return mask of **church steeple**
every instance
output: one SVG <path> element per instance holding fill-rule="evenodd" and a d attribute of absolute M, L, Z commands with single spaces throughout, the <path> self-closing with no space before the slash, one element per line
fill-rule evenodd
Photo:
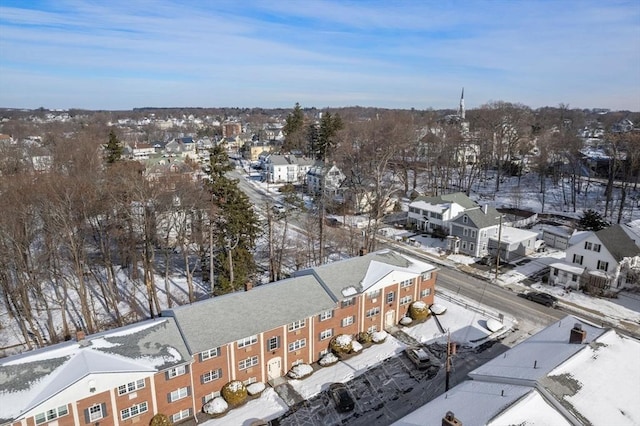
<path fill-rule="evenodd" d="M 465 114 L 464 95 L 464 88 L 463 86 L 460 100 L 459 111 L 459 115 L 461 120 L 465 120 Z"/>

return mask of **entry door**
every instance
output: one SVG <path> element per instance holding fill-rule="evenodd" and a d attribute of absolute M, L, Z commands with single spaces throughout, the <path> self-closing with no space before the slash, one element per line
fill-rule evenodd
<path fill-rule="evenodd" d="M 389 310 L 391 311 L 387 311 L 385 315 L 385 327 L 390 327 L 395 325 L 395 311 L 393 310 Z"/>
<path fill-rule="evenodd" d="M 277 357 L 272 359 L 268 362 L 268 380 L 271 380 L 281 376 L 281 372 L 282 362 L 281 357 Z"/>

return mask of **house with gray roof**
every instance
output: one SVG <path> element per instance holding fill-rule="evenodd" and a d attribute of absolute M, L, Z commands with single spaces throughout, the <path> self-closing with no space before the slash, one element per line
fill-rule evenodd
<path fill-rule="evenodd" d="M 585 289 L 596 293 L 614 291 L 619 291 L 625 288 L 633 288 L 640 285 L 640 248 L 624 227 L 616 224 L 598 231 L 583 231 L 575 232 L 570 239 L 564 262 L 557 262 L 550 266 L 549 282 L 554 284 L 577 289 Z"/>
<path fill-rule="evenodd" d="M 434 233 L 440 231 L 448 233 L 449 229 L 449 222 L 466 210 L 478 208 L 478 204 L 471 200 L 467 195 L 462 192 L 460 192 L 435 196 L 419 196 L 410 203 L 407 221 L 409 226 L 425 232 Z"/>

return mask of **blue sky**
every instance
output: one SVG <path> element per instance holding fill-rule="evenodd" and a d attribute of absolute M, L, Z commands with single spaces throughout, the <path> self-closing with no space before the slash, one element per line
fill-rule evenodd
<path fill-rule="evenodd" d="M 566 105 L 582 108 L 599 107 L 640 111 L 640 1 L 581 0 L 447 1 L 434 0 L 392 1 L 251 0 L 173 1 L 147 0 L 71 1 L 0 0 L 0 107 L 126 109 L 145 106 L 242 107 L 291 107 L 298 101 L 303 107 L 372 106 L 392 108 L 455 108 L 463 86 L 467 109 L 498 100 L 523 103 L 532 107 Z"/>

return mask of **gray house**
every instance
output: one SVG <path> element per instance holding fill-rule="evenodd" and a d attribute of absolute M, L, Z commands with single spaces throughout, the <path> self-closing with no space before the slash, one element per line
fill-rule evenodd
<path fill-rule="evenodd" d="M 494 208 L 484 204 L 483 208 L 479 206 L 465 210 L 449 222 L 449 233 L 447 249 L 454 253 L 460 253 L 475 257 L 481 257 L 488 254 L 489 240 L 492 237 L 500 237 L 499 233 L 501 226 L 501 213 Z"/>

